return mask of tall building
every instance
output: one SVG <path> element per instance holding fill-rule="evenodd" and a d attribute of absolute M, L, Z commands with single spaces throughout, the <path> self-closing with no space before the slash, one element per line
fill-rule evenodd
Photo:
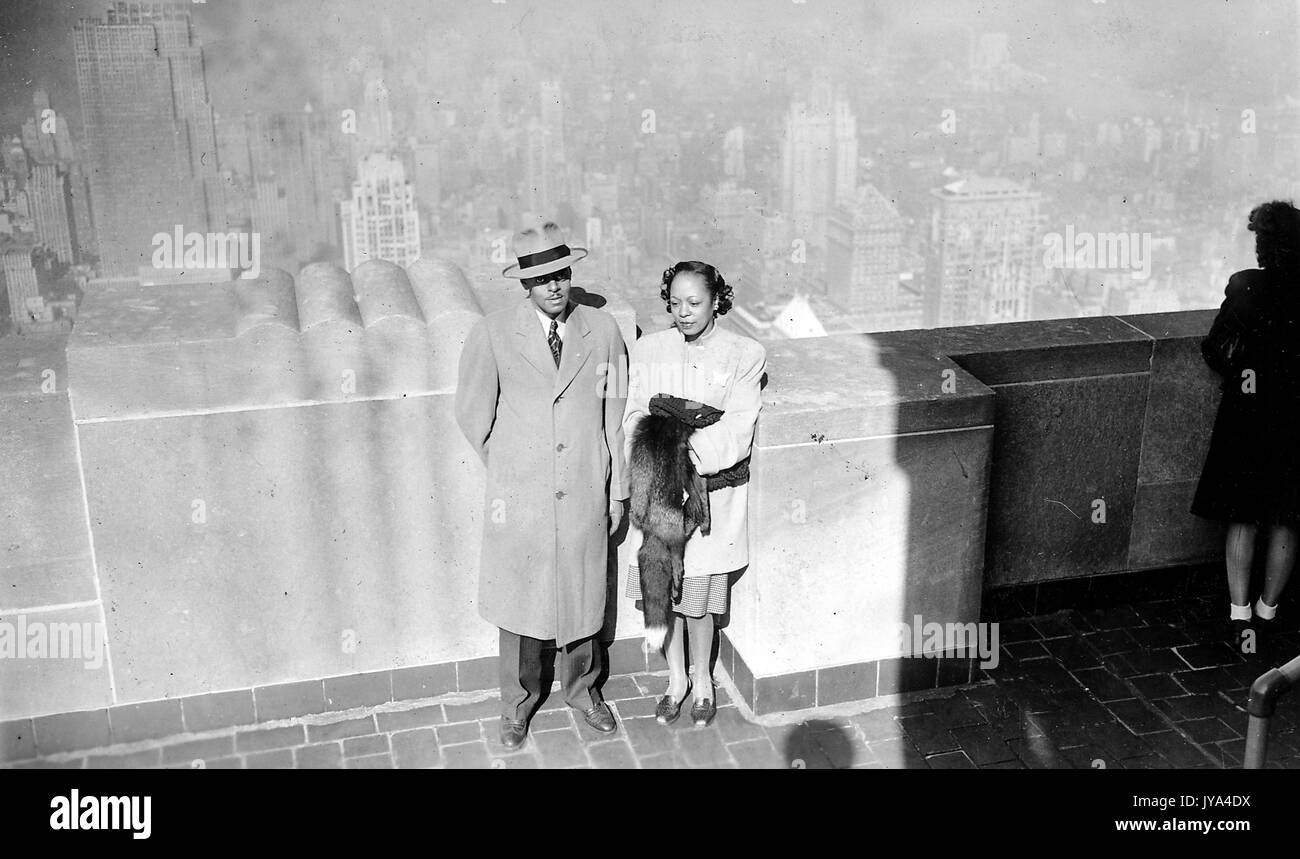
<path fill-rule="evenodd" d="M 33 167 L 28 189 L 36 235 L 40 242 L 52 251 L 60 262 L 69 265 L 74 262 L 73 235 L 69 215 L 69 191 L 66 173 L 53 163 L 38 163 Z"/>
<path fill-rule="evenodd" d="M 832 204 L 850 204 L 857 194 L 857 176 L 858 154 L 857 123 L 847 101 L 840 99 L 835 102 L 834 113 L 834 145 L 835 159 L 834 186 Z"/>
<path fill-rule="evenodd" d="M 68 118 L 49 104 L 49 94 L 43 90 L 36 90 L 31 97 L 31 106 L 34 111 L 34 125 L 36 132 L 36 151 L 40 152 L 39 160 L 68 162 L 77 160 L 77 147 L 73 146 L 73 134 L 68 129 Z"/>
<path fill-rule="evenodd" d="M 15 136 L 4 140 L 0 150 L 0 156 L 3 160 L 3 168 L 15 177 L 17 190 L 24 190 L 30 169 L 28 156 L 20 137 Z"/>
<path fill-rule="evenodd" d="M 252 172 L 251 167 L 248 136 L 248 124 L 245 117 L 228 117 L 216 114 L 217 150 L 219 161 L 223 169 L 241 177 L 249 177 Z"/>
<path fill-rule="evenodd" d="M 47 92 L 38 88 L 33 95 L 34 116 L 23 122 L 23 145 L 32 153 L 37 162 L 49 163 L 57 160 L 59 156 L 56 145 L 57 132 L 60 125 L 59 118 L 51 109 Z"/>
<path fill-rule="evenodd" d="M 545 124 L 535 116 L 528 120 L 525 130 L 524 150 L 525 162 L 525 192 L 522 199 L 529 211 L 541 215 L 551 212 L 558 201 L 562 174 L 554 157 L 554 148 L 557 142 Z"/>
<path fill-rule="evenodd" d="M 813 87 L 812 96 L 806 100 L 795 101 L 787 115 L 782 162 L 782 206 L 790 217 L 797 237 L 802 238 L 810 245 L 823 247 L 825 239 L 825 218 L 836 202 L 850 199 L 856 190 L 857 146 L 856 120 L 846 100 L 835 96 L 830 84 L 822 82 Z"/>
<path fill-rule="evenodd" d="M 188 232 L 224 228 L 225 201 L 217 167 L 214 125 L 203 74 L 202 50 L 192 31 L 187 2 L 117 3 L 102 19 L 83 19 L 74 26 L 74 50 L 86 141 L 85 161 L 89 177 L 101 266 L 105 275 L 133 275 L 150 260 L 152 235 L 181 225 Z"/>
<path fill-rule="evenodd" d="M 38 300 L 40 296 L 37 274 L 33 262 L 34 247 L 28 245 L 7 245 L 0 252 L 0 270 L 9 304 L 10 318 L 15 330 L 20 333 L 28 331 L 34 319 L 31 307 L 34 300 Z"/>
<path fill-rule="evenodd" d="M 978 324 L 1022 320 L 1030 318 L 1030 296 L 1042 269 L 1039 236 L 1039 211 L 1042 195 L 1008 179 L 969 177 L 930 191 L 934 199 L 923 320 L 926 327 Z"/>
<path fill-rule="evenodd" d="M 583 183 L 586 197 L 590 199 L 591 206 L 596 209 L 606 218 L 612 218 L 618 213 L 620 206 L 620 189 L 618 177 L 614 174 L 588 171 L 583 178 Z"/>
<path fill-rule="evenodd" d="M 707 185 L 701 194 L 700 203 L 707 222 L 729 237 L 744 241 L 753 239 L 745 230 L 750 223 L 750 214 L 762 210 L 762 198 L 753 188 L 737 188 L 733 181 L 724 181 L 715 190 Z"/>
<path fill-rule="evenodd" d="M 307 262 L 318 245 L 333 243 L 335 225 L 333 192 L 344 188 L 326 176 L 325 163 L 328 157 L 328 130 L 320 116 L 308 105 L 302 111 L 267 114 L 248 114 L 244 118 L 247 165 L 254 189 L 253 228 L 260 233 L 264 254 L 276 264 L 293 267 L 290 262 Z"/>
<path fill-rule="evenodd" d="M 272 174 L 265 174 L 254 180 L 252 206 L 252 229 L 259 237 L 266 258 L 283 265 L 284 258 L 293 255 L 297 249 L 293 236 L 288 193 L 277 177 Z"/>
<path fill-rule="evenodd" d="M 364 91 L 362 112 L 359 133 L 362 143 L 363 154 L 379 151 L 387 151 L 393 144 L 393 117 L 390 102 L 390 92 L 382 75 L 382 65 L 379 71 L 367 80 Z"/>
<path fill-rule="evenodd" d="M 47 90 L 37 88 L 33 95 L 33 115 L 24 122 L 22 128 L 23 144 L 35 161 L 48 163 L 57 161 L 64 162 L 75 160 L 76 156 L 66 119 L 63 114 L 52 109 Z"/>
<path fill-rule="evenodd" d="M 599 253 L 603 264 L 603 277 L 605 281 L 621 288 L 628 286 L 630 271 L 631 246 L 621 224 L 615 223 L 611 228 L 608 236 L 602 241 Z"/>
<path fill-rule="evenodd" d="M 415 179 L 414 184 L 417 200 L 429 217 L 436 219 L 441 199 L 440 154 L 440 146 L 438 142 L 425 140 L 417 141 L 413 140 L 410 145 L 415 168 Z"/>
<path fill-rule="evenodd" d="M 738 280 L 745 285 L 746 303 L 766 302 L 770 303 L 787 301 L 799 281 L 797 273 L 807 265 L 793 261 L 791 250 L 791 224 L 783 214 L 757 209 L 748 211 L 743 229 L 746 240 L 751 246 L 742 256 Z"/>
<path fill-rule="evenodd" d="M 73 230 L 73 245 L 76 262 L 86 263 L 88 254 L 93 254 L 97 244 L 95 233 L 93 228 L 92 215 L 89 198 L 89 182 L 79 163 L 72 162 L 67 174 L 68 204 Z"/>
<path fill-rule="evenodd" d="M 407 181 L 401 161 L 390 155 L 373 153 L 362 160 L 358 167 L 358 179 L 353 183 L 351 198 L 340 203 L 340 222 L 343 244 L 345 268 L 350 272 L 365 261 L 380 259 L 406 267 L 420 256 L 419 216 L 413 186 Z"/>
<path fill-rule="evenodd" d="M 893 316 L 899 312 L 899 283 L 903 222 L 896 208 L 873 185 L 863 185 L 848 203 L 837 208 L 827 220 L 827 297 L 846 311 L 866 313 L 878 321 L 875 330 L 888 330 L 894 326 Z"/>

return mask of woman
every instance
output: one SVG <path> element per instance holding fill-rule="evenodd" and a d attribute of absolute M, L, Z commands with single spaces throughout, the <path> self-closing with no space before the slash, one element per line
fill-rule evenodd
<path fill-rule="evenodd" d="M 727 612 L 731 574 L 748 565 L 747 498 L 749 456 L 760 405 L 760 392 L 767 354 L 758 342 L 720 327 L 716 320 L 731 308 L 733 290 L 711 264 L 686 260 L 663 272 L 660 294 L 674 323 L 669 329 L 644 335 L 630 348 L 628 397 L 623 425 L 629 459 L 636 423 L 649 412 L 649 400 L 656 394 L 666 394 L 716 407 L 724 413 L 717 423 L 692 431 L 688 452 L 697 472 L 719 486 L 708 491 L 711 525 L 708 536 L 696 531 L 685 544 L 683 584 L 664 649 L 670 674 L 667 692 L 658 702 L 656 717 L 664 725 L 676 720 L 688 691 L 695 691 L 691 716 L 696 725 L 709 725 L 716 712 L 710 663 L 716 616 Z M 640 576 L 634 559 L 628 571 L 626 596 L 641 599 Z M 630 525 L 628 538 L 633 560 L 641 542 L 641 533 Z M 690 641 L 694 679 L 688 679 L 684 637 Z"/>
<path fill-rule="evenodd" d="M 1223 304 L 1201 349 L 1207 363 L 1223 377 L 1222 394 L 1209 449 L 1190 512 L 1196 515 L 1227 522 L 1226 561 L 1233 645 L 1250 654 L 1255 637 L 1245 631 L 1268 632 L 1295 561 L 1300 513 L 1300 385 L 1300 212 L 1289 202 L 1274 201 L 1257 206 L 1249 215 L 1249 229 L 1256 233 L 1256 255 L 1260 268 L 1238 271 L 1228 281 Z M 1264 584 L 1251 613 L 1250 578 L 1257 536 L 1262 528 L 1267 540 Z"/>

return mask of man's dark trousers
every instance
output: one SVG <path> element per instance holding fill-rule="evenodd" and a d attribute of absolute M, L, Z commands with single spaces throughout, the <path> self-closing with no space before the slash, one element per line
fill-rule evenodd
<path fill-rule="evenodd" d="M 552 642 L 520 635 L 501 628 L 499 644 L 499 665 L 502 715 L 510 720 L 526 721 L 541 697 L 542 651 Z M 604 664 L 604 654 L 597 635 L 556 648 L 556 667 L 562 683 L 564 698 L 569 705 L 585 712 L 604 701 L 595 686 Z"/>

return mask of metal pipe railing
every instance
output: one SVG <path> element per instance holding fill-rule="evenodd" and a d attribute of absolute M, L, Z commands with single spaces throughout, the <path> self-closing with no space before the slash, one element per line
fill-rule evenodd
<path fill-rule="evenodd" d="M 1256 679 L 1251 689 L 1248 707 L 1249 718 L 1243 769 L 1263 769 L 1266 763 L 1269 726 L 1278 699 L 1300 681 L 1300 655 L 1278 668 L 1272 668 Z"/>

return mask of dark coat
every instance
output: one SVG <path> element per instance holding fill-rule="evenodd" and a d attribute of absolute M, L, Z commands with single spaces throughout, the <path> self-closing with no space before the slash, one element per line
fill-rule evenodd
<path fill-rule="evenodd" d="M 1223 376 L 1221 399 L 1206 459 L 1191 508 L 1194 515 L 1230 522 L 1300 524 L 1300 284 L 1300 278 L 1288 279 L 1257 268 L 1234 273 L 1225 290 L 1225 299 L 1202 349 L 1209 365 Z M 1220 361 L 1210 344 L 1232 331 L 1240 334 L 1241 356 L 1229 362 Z"/>
<path fill-rule="evenodd" d="M 566 644 L 598 633 L 605 618 L 609 538 L 609 500 L 628 498 L 622 419 L 625 405 L 627 350 L 615 319 L 603 310 L 581 305 L 571 307 L 558 371 L 533 305 L 526 299 L 514 307 L 488 314 L 469 331 L 460 361 L 455 410 L 459 426 L 487 469 L 478 601 L 480 616 L 499 627 L 524 636 Z"/>

